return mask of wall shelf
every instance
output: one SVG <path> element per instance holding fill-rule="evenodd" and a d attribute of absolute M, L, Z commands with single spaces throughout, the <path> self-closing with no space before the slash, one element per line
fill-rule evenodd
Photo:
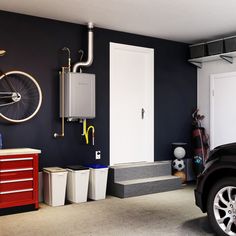
<path fill-rule="evenodd" d="M 232 51 L 234 52 L 225 53 L 209 56 L 199 58 L 189 59 L 188 62 L 189 62 L 198 67 L 198 68 L 202 68 L 202 63 L 205 62 L 220 60 L 223 60 L 227 62 L 232 64 L 233 62 L 233 58 L 236 57 L 236 51 Z"/>

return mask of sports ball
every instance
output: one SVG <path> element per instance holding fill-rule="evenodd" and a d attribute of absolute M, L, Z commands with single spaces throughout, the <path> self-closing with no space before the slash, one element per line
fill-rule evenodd
<path fill-rule="evenodd" d="M 175 159 L 172 164 L 173 168 L 176 170 L 180 171 L 184 169 L 185 167 L 184 161 L 179 159 Z"/>
<path fill-rule="evenodd" d="M 185 157 L 186 153 L 185 149 L 182 147 L 176 147 L 174 150 L 174 155 L 177 159 L 181 159 Z"/>

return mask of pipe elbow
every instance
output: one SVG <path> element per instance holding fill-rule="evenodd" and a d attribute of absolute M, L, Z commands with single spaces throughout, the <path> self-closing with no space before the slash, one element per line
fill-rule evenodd
<path fill-rule="evenodd" d="M 89 28 L 88 35 L 88 57 L 87 61 L 81 62 L 77 62 L 79 63 L 74 64 L 73 68 L 73 72 L 76 73 L 80 66 L 81 67 L 89 67 L 93 62 L 93 24 L 90 22 L 88 25 L 88 30 Z"/>
<path fill-rule="evenodd" d="M 73 72 L 76 73 L 80 67 L 90 67 L 88 66 L 92 65 L 93 61 L 93 57 L 92 57 L 90 58 L 89 59 L 89 60 L 85 62 L 81 62 L 74 64 L 73 68 Z"/>
<path fill-rule="evenodd" d="M 79 64 L 81 63 L 78 63 L 74 64 L 72 71 L 75 73 L 76 73 L 80 65 Z"/>

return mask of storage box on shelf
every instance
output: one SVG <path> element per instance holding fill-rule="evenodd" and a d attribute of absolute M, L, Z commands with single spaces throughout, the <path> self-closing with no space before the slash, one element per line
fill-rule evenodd
<path fill-rule="evenodd" d="M 205 62 L 215 61 L 219 60 L 223 60 L 228 63 L 232 64 L 234 60 L 233 59 L 235 56 L 236 58 L 236 50 L 234 51 L 223 53 L 207 56 L 196 58 L 189 59 L 188 62 L 189 62 L 194 65 L 198 67 L 198 68 L 202 68 L 202 63 Z"/>
<path fill-rule="evenodd" d="M 191 45 L 189 46 L 190 52 L 190 57 L 191 59 L 196 58 L 198 58 L 203 57 L 207 55 L 206 52 L 206 47 L 205 43 L 200 43 L 198 44 Z"/>
<path fill-rule="evenodd" d="M 224 39 L 225 45 L 225 52 L 228 53 L 226 52 L 231 52 L 236 51 L 236 36 L 231 36 L 233 37 L 228 37 Z"/>
<path fill-rule="evenodd" d="M 36 209 L 38 208 L 38 154 L 42 152 L 36 149 L 24 148 L 19 148 L 17 149 L 1 149 L 0 152 L 0 209 L 5 208 L 25 205 L 34 204 Z"/>
<path fill-rule="evenodd" d="M 209 57 L 210 56 L 214 55 L 221 54 L 224 52 L 224 43 L 223 39 L 218 39 L 220 40 L 215 40 L 207 42 L 207 48 Z"/>
<path fill-rule="evenodd" d="M 190 45 L 190 58 L 188 61 L 193 64 L 199 68 L 202 68 L 202 63 L 210 61 L 223 60 L 227 62 L 232 64 L 233 62 L 233 58 L 236 57 L 236 36 L 232 36 L 223 39 L 219 39 L 212 41 L 206 42 L 206 46 L 205 48 L 203 47 L 204 43 L 194 44 L 196 45 Z M 204 56 L 203 54 L 204 51 Z"/>

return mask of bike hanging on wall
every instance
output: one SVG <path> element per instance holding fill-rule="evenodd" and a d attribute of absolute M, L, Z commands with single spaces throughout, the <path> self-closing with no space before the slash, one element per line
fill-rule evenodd
<path fill-rule="evenodd" d="M 19 123 L 27 121 L 34 117 L 40 109 L 42 101 L 42 94 L 41 89 L 39 85 L 35 79 L 30 75 L 22 71 L 11 71 L 4 73 L 0 71 L 0 118 L 8 122 L 15 123 Z M 0 50 L 0 57 L 2 53 L 6 51 Z"/>

